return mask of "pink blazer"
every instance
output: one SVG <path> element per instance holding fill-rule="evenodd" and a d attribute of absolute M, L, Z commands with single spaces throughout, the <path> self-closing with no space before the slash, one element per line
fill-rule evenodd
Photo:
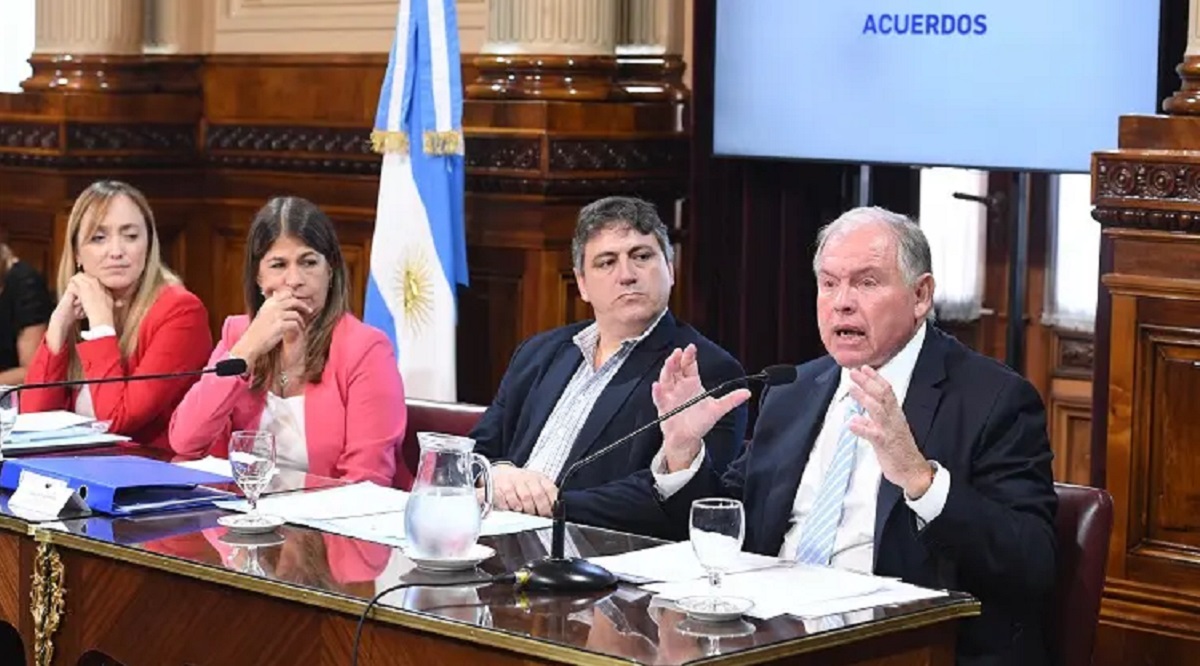
<path fill-rule="evenodd" d="M 390 341 L 379 331 L 347 313 L 335 327 L 328 360 L 319 383 L 310 383 L 305 390 L 305 435 L 307 442 L 309 473 L 352 481 L 369 480 L 387 488 L 394 477 L 397 450 L 405 433 L 406 411 L 402 382 Z M 229 436 L 233 430 L 257 429 L 266 403 L 265 393 L 251 391 L 247 378 L 206 375 L 190 389 L 172 416 L 168 435 L 171 448 L 181 455 L 198 457 L 208 454 L 227 458 Z M 220 340 L 209 361 L 214 363 L 224 357 L 249 326 L 249 317 L 243 315 L 226 318 Z"/>

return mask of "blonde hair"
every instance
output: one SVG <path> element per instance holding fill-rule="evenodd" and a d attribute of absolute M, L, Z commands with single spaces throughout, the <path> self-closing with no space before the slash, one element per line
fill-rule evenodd
<path fill-rule="evenodd" d="M 144 268 L 130 302 L 124 311 L 124 316 L 113 319 L 123 363 L 135 352 L 140 325 L 162 287 L 181 283 L 180 279 L 162 264 L 160 245 L 152 212 L 144 195 L 130 184 L 114 180 L 96 181 L 81 193 L 74 203 L 67 224 L 66 234 L 67 240 L 58 266 L 57 283 L 58 297 L 62 297 L 71 279 L 80 269 L 78 250 L 80 239 L 90 237 L 104 219 L 113 200 L 121 195 L 127 198 L 139 209 L 147 228 L 148 246 Z M 80 326 L 76 321 L 64 342 L 69 355 L 68 379 L 82 378 L 82 372 L 75 346 Z"/>

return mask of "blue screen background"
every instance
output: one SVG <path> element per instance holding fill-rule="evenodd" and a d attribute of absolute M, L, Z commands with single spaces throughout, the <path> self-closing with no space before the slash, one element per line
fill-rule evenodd
<path fill-rule="evenodd" d="M 1088 172 L 1091 152 L 1116 147 L 1119 115 L 1157 112 L 1159 0 L 722 0 L 718 3 L 715 84 L 714 152 L 727 155 L 1066 172 Z M 969 33 L 940 34 L 929 34 L 924 14 L 970 16 Z M 912 14 L 920 14 L 921 34 L 914 34 Z M 896 34 L 896 18 L 907 23 L 907 34 Z M 875 32 L 864 31 L 870 14 Z"/>

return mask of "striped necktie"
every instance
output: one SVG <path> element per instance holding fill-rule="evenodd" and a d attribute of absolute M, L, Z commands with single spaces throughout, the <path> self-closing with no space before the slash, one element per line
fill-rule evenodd
<path fill-rule="evenodd" d="M 833 551 L 836 532 L 842 518 L 844 501 L 853 469 L 855 465 L 857 437 L 848 427 L 851 419 L 863 411 L 857 402 L 852 401 L 844 421 L 833 458 L 820 486 L 817 497 L 804 522 L 795 560 L 800 563 L 825 566 L 829 564 Z"/>

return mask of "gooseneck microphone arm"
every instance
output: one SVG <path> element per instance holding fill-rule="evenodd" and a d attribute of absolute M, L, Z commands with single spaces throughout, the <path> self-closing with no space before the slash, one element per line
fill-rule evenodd
<path fill-rule="evenodd" d="M 608 588 L 616 585 L 616 579 L 610 572 L 585 560 L 565 557 L 566 503 L 563 496 L 567 482 L 579 470 L 643 433 L 707 398 L 752 381 L 762 381 L 769 386 L 790 383 L 796 379 L 796 368 L 788 365 L 766 367 L 762 372 L 728 380 L 711 389 L 697 395 L 624 436 L 572 464 L 562 476 L 558 485 L 560 492 L 552 507 L 552 529 L 550 554 L 546 557 L 529 563 L 519 574 L 520 584 L 531 589 L 588 591 Z"/>
<path fill-rule="evenodd" d="M 757 374 L 728 380 L 712 389 L 699 394 L 597 451 L 577 461 L 567 469 L 558 485 L 560 489 L 565 488 L 568 481 L 579 469 L 583 468 L 646 431 L 659 426 L 664 421 L 680 413 L 707 398 L 747 383 L 751 380 L 767 381 L 768 377 L 765 371 Z M 551 558 L 563 559 L 565 550 L 565 524 L 566 516 L 565 505 L 560 494 L 552 506 L 554 522 L 552 529 Z"/>
<path fill-rule="evenodd" d="M 229 358 L 217 362 L 214 366 L 193 370 L 185 371 L 93 379 L 82 379 L 37 383 L 20 384 L 0 391 L 0 402 L 13 393 L 28 389 L 58 388 L 134 381 L 181 378 L 215 373 L 219 376 L 232 376 L 244 374 L 248 367 L 244 360 L 236 358 Z"/>

